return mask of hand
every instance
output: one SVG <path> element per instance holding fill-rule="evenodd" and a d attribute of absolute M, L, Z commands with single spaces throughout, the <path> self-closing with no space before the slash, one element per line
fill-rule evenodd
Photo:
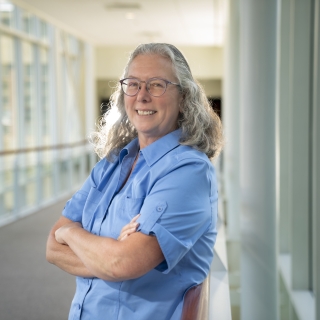
<path fill-rule="evenodd" d="M 55 237 L 56 241 L 60 243 L 61 244 L 67 244 L 65 240 L 64 241 L 64 236 L 67 231 L 73 228 L 82 228 L 82 227 L 81 223 L 77 222 L 73 222 L 66 224 L 61 227 L 55 231 Z"/>
<path fill-rule="evenodd" d="M 139 225 L 140 224 L 135 221 L 140 217 L 140 214 L 139 214 L 135 216 L 128 224 L 123 227 L 119 236 L 117 239 L 119 241 L 121 241 L 125 239 L 131 234 L 135 232 L 136 232 L 137 229 Z"/>

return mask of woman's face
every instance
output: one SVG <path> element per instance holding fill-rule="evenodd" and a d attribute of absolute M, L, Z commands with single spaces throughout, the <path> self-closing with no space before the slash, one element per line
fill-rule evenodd
<path fill-rule="evenodd" d="M 132 97 L 124 95 L 124 99 L 126 112 L 130 121 L 137 131 L 141 150 L 145 147 L 163 136 L 177 129 L 177 123 L 179 112 L 179 106 L 182 100 L 182 96 L 177 85 L 168 84 L 164 94 L 158 97 L 151 96 L 146 89 L 146 84 L 141 82 L 141 88 L 136 95 Z M 177 79 L 174 74 L 170 60 L 158 55 L 138 55 L 130 64 L 127 77 L 132 77 L 144 81 L 155 77 L 164 79 L 172 82 L 177 83 Z"/>

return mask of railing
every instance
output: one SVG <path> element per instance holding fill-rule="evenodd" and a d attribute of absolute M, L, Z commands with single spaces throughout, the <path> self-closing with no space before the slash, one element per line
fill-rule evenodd
<path fill-rule="evenodd" d="M 231 310 L 230 293 L 228 274 L 228 269 L 226 245 L 226 239 L 224 223 L 222 219 L 223 214 L 223 210 L 221 209 L 219 214 L 218 235 L 214 251 L 215 251 L 215 256 L 208 276 L 203 283 L 190 289 L 186 294 L 183 307 L 183 311 L 181 320 L 232 320 Z"/>
<path fill-rule="evenodd" d="M 0 151 L 0 226 L 9 223 L 25 215 L 33 212 L 44 206 L 54 202 L 64 196 L 73 192 L 85 179 L 96 160 L 96 159 L 86 140 L 76 142 L 72 143 L 21 149 Z"/>
<path fill-rule="evenodd" d="M 219 161 L 215 165 L 218 176 L 220 189 L 219 194 L 218 216 L 217 227 L 218 233 L 214 250 L 214 258 L 211 266 L 209 275 L 201 285 L 192 288 L 187 292 L 184 303 L 182 316 L 182 320 L 232 320 L 228 270 L 227 249 L 226 243 L 227 241 L 225 227 L 224 197 L 221 186 L 224 185 L 220 178 L 221 176 Z"/>
<path fill-rule="evenodd" d="M 72 148 L 78 146 L 83 146 L 88 144 L 88 142 L 87 140 L 83 140 L 77 142 L 65 144 L 61 144 L 49 146 L 44 146 L 29 148 L 20 149 L 12 150 L 7 150 L 1 151 L 0 149 L 0 156 L 13 155 L 26 153 L 43 151 L 50 150 L 63 149 L 68 148 Z"/>
<path fill-rule="evenodd" d="M 223 184 L 221 166 L 221 162 L 217 161 L 215 164 L 218 180 L 219 190 L 218 217 L 217 226 L 218 233 L 214 249 L 214 257 L 209 276 L 208 287 L 208 317 L 200 320 L 208 319 L 209 320 L 231 320 L 232 318 L 231 310 L 230 291 L 228 270 L 227 247 L 227 241 L 225 216 L 226 216 L 224 203 L 225 203 L 223 188 Z M 217 160 L 221 160 L 221 158 Z"/>

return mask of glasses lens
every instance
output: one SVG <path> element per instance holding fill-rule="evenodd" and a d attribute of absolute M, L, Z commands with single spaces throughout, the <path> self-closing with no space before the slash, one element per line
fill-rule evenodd
<path fill-rule="evenodd" d="M 147 88 L 149 93 L 154 96 L 161 96 L 166 90 L 166 83 L 164 80 L 160 79 L 152 79 L 148 81 L 148 83 Z"/>
<path fill-rule="evenodd" d="M 128 96 L 133 96 L 138 92 L 139 88 L 139 81 L 135 79 L 133 79 L 127 78 L 129 79 L 125 79 L 122 83 L 122 88 L 125 94 L 130 95 Z"/>

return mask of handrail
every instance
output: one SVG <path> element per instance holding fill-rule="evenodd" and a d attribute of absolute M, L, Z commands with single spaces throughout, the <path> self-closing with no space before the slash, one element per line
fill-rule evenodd
<path fill-rule="evenodd" d="M 10 150 L 0 151 L 0 156 L 4 156 L 13 154 L 17 154 L 33 152 L 40 151 L 48 150 L 61 149 L 67 148 L 74 147 L 87 144 L 88 142 L 87 140 L 83 140 L 77 142 L 65 144 L 61 144 L 49 146 L 43 146 L 31 148 L 20 149 L 14 150 Z"/>
<path fill-rule="evenodd" d="M 202 283 L 198 285 L 191 288 L 186 292 L 183 303 L 183 308 L 181 318 L 181 320 L 197 320 L 198 318 L 200 306 L 200 298 L 202 294 L 202 288 L 203 284 Z"/>
<path fill-rule="evenodd" d="M 210 290 L 209 286 L 210 280 L 210 274 L 209 274 L 202 284 L 202 289 L 200 299 L 199 309 L 198 313 L 197 318 L 199 320 L 209 319 L 209 300 Z"/>
<path fill-rule="evenodd" d="M 206 320 L 210 318 L 208 314 L 209 308 L 208 304 L 209 302 L 209 275 L 204 281 L 204 282 L 200 284 L 189 289 L 185 295 L 184 300 L 182 313 L 181 320 Z"/>

